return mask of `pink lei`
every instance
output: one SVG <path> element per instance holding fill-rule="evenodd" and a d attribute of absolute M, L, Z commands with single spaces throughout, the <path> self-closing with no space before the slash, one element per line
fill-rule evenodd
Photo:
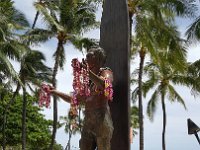
<path fill-rule="evenodd" d="M 81 62 L 77 61 L 79 60 L 75 58 L 76 59 L 72 59 L 73 75 L 74 76 L 73 83 L 73 87 L 74 91 L 72 96 L 70 112 L 70 116 L 73 117 L 77 116 L 78 112 L 77 111 L 79 104 L 80 103 L 77 98 L 77 95 L 84 96 L 88 96 L 90 95 L 89 82 L 89 68 L 86 62 L 86 69 L 81 66 Z"/>
<path fill-rule="evenodd" d="M 50 91 L 50 86 L 43 83 L 41 86 L 39 93 L 39 107 L 46 106 L 47 109 L 50 105 L 50 94 L 49 89 Z"/>

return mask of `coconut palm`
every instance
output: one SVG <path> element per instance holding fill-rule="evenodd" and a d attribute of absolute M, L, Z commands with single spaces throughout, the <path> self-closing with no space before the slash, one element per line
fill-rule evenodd
<path fill-rule="evenodd" d="M 27 88 L 28 86 L 31 91 L 34 91 L 32 86 L 40 86 L 43 81 L 49 82 L 51 79 L 51 74 L 52 76 L 51 69 L 49 68 L 45 65 L 44 64 L 45 57 L 44 56 L 41 52 L 31 50 L 33 51 L 29 51 L 23 54 L 21 54 L 21 67 L 19 72 L 19 76 L 20 80 L 23 84 L 23 87 L 18 81 L 16 90 L 13 95 L 12 98 L 8 104 L 6 105 L 4 113 L 4 120 L 6 120 L 6 114 L 12 103 L 14 102 L 15 96 L 17 96 L 17 95 L 19 91 L 21 87 L 23 91 L 23 95 L 22 122 L 22 149 L 25 149 L 26 147 L 26 102 L 27 104 L 26 98 L 27 92 Z"/>
<path fill-rule="evenodd" d="M 12 65 L 10 61 L 11 60 L 15 60 L 19 61 L 20 59 L 20 54 L 25 51 L 26 51 L 27 47 L 20 42 L 19 41 L 19 33 L 27 27 L 28 27 L 28 23 L 24 15 L 13 6 L 13 2 L 10 0 L 6 0 L 8 1 L 1 1 L 0 4 L 0 13 L 1 17 L 0 22 L 0 62 L 0 69 L 1 79 L 5 80 L 1 77 L 6 77 L 10 82 L 13 81 L 17 81 L 22 86 L 21 81 L 18 76 L 16 71 Z M 4 111 L 3 116 L 3 125 L 2 123 L 3 129 L 3 134 L 4 140 L 3 145 L 3 149 L 5 149 L 5 137 L 4 133 L 5 126 L 6 114 Z"/>
<path fill-rule="evenodd" d="M 26 53 L 22 56 L 21 63 L 21 69 L 19 75 L 22 82 L 24 86 L 22 88 L 23 92 L 23 96 L 22 121 L 22 149 L 26 149 L 26 109 L 27 101 L 26 97 L 27 93 L 26 86 L 30 88 L 31 90 L 31 84 L 33 85 L 40 86 L 42 81 L 50 81 L 51 79 L 51 70 L 45 65 L 44 64 L 45 57 L 44 56 L 41 52 L 32 50 L 32 51 Z"/>
<path fill-rule="evenodd" d="M 185 60 L 181 62 L 185 65 L 184 70 L 179 68 L 179 67 L 183 67 L 183 65 L 178 67 L 178 65 L 174 65 L 174 62 L 177 61 L 177 54 L 175 60 L 174 58 L 172 62 L 169 58 L 173 56 L 165 52 L 159 52 L 159 57 L 163 60 L 156 63 L 150 62 L 144 69 L 148 79 L 144 82 L 143 87 L 143 91 L 144 97 L 151 89 L 155 89 L 148 103 L 147 109 L 147 113 L 152 121 L 159 99 L 162 105 L 163 117 L 163 121 L 162 142 L 162 149 L 164 150 L 166 149 L 165 138 L 166 129 L 167 121 L 166 107 L 165 102 L 166 104 L 166 99 L 170 101 L 171 102 L 177 102 L 183 105 L 186 110 L 186 107 L 183 99 L 180 94 L 176 91 L 175 86 L 175 85 L 179 85 L 184 86 L 190 88 L 194 91 L 198 90 L 199 86 L 197 82 L 198 78 L 198 76 L 195 77 L 194 75 L 188 74 L 188 65 Z"/>
<path fill-rule="evenodd" d="M 75 119 L 71 117 L 74 117 L 70 115 L 70 111 L 68 114 L 68 116 L 62 117 L 59 118 L 64 121 L 63 125 L 65 125 L 65 132 L 69 134 L 67 135 L 69 135 L 67 144 L 65 150 L 70 150 L 71 148 L 71 141 L 72 135 L 76 134 L 78 131 L 80 134 L 83 125 L 83 121 L 81 117 L 80 116 L 81 110 L 81 106 L 79 106 L 79 120 L 75 120 Z"/>
<path fill-rule="evenodd" d="M 194 4 L 187 1 L 169 1 L 163 0 L 159 1 L 151 0 L 144 1 L 132 0 L 128 0 L 129 11 L 129 15 L 131 30 L 132 28 L 132 22 L 135 22 L 134 26 L 135 31 L 134 38 L 132 42 L 132 50 L 134 55 L 137 51 L 139 53 L 140 61 L 138 75 L 138 92 L 139 112 L 140 134 L 140 150 L 144 150 L 144 142 L 143 115 L 142 92 L 142 82 L 143 68 L 146 54 L 150 54 L 151 59 L 157 62 L 158 58 L 157 53 L 157 49 L 163 49 L 168 50 L 168 44 L 172 45 L 173 42 L 179 40 L 176 33 L 171 27 L 173 23 L 174 17 L 176 14 L 186 16 L 193 15 L 192 6 Z M 170 42 L 170 38 L 174 41 Z M 134 17 L 135 21 L 132 21 Z M 129 32 L 132 33 L 132 31 Z"/>

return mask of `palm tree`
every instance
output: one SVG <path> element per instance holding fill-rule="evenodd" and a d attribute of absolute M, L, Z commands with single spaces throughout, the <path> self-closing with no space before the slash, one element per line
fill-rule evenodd
<path fill-rule="evenodd" d="M 22 57 L 21 68 L 19 75 L 19 77 L 23 84 L 23 86 L 20 85 L 18 81 L 16 90 L 13 95 L 11 100 L 10 101 L 5 107 L 4 114 L 3 112 L 4 118 L 4 131 L 5 129 L 6 119 L 6 115 L 8 110 L 13 102 L 19 91 L 22 86 L 23 92 L 23 102 L 22 125 L 22 149 L 25 149 L 26 145 L 26 102 L 27 104 L 26 97 L 27 92 L 26 90 L 26 86 L 30 88 L 31 91 L 33 91 L 32 85 L 40 86 L 41 82 L 45 81 L 48 82 L 50 81 L 51 74 L 51 70 L 43 64 L 43 60 L 45 60 L 45 59 L 42 53 L 37 51 L 30 51 L 32 52 L 28 52 Z"/>
<path fill-rule="evenodd" d="M 147 109 L 147 113 L 151 120 L 153 119 L 153 116 L 155 112 L 158 100 L 160 99 L 162 105 L 163 117 L 163 121 L 162 142 L 162 149 L 164 150 L 166 149 L 165 138 L 167 120 L 166 107 L 165 105 L 166 97 L 168 97 L 168 100 L 172 102 L 177 102 L 183 105 L 186 110 L 186 107 L 183 99 L 179 93 L 175 89 L 174 85 L 179 85 L 189 87 L 194 90 L 197 90 L 199 87 L 198 83 L 194 81 L 197 80 L 197 76 L 195 77 L 188 74 L 188 65 L 184 59 L 181 63 L 185 65 L 184 70 L 179 68 L 184 66 L 183 65 L 181 66 L 176 63 L 174 64 L 175 60 L 176 62 L 179 57 L 176 55 L 173 56 L 177 58 L 172 61 L 170 57 L 174 57 L 170 54 L 165 52 L 159 52 L 159 56 L 162 60 L 157 63 L 153 63 L 152 60 L 145 68 L 145 72 L 148 78 L 147 81 L 144 82 L 143 87 L 143 91 L 144 97 L 151 89 L 155 89 L 148 103 Z"/>
<path fill-rule="evenodd" d="M 65 132 L 68 133 L 69 136 L 67 144 L 65 150 L 71 150 L 71 141 L 72 135 L 75 135 L 78 131 L 80 134 L 83 125 L 83 121 L 80 116 L 81 110 L 81 106 L 79 106 L 79 119 L 77 120 L 70 115 L 70 113 L 69 111 L 67 118 L 66 116 L 64 117 L 60 117 L 61 120 L 65 120 L 64 121 L 63 125 L 65 125 Z"/>
<path fill-rule="evenodd" d="M 22 88 L 23 92 L 23 96 L 22 121 L 22 149 L 26 149 L 26 107 L 27 103 L 26 94 L 27 96 L 26 86 L 30 88 L 32 90 L 31 84 L 33 85 L 40 86 L 42 81 L 50 81 L 51 79 L 51 69 L 46 66 L 43 61 L 45 60 L 45 58 L 43 54 L 41 52 L 32 50 L 32 51 L 26 53 L 22 56 L 21 61 L 21 69 L 19 75 L 22 82 L 24 86 Z"/>
<path fill-rule="evenodd" d="M 86 31 L 92 27 L 94 27 L 97 25 L 95 19 L 95 9 L 96 9 L 95 5 L 96 4 L 91 1 L 87 1 L 79 0 L 75 1 L 69 0 L 70 1 L 65 0 L 62 0 L 58 1 L 43 1 L 36 3 L 35 4 L 36 9 L 38 10 L 45 20 L 49 27 L 49 30 L 37 30 L 42 33 L 46 33 L 47 37 L 56 37 L 58 42 L 56 51 L 55 51 L 54 55 L 55 61 L 53 69 L 53 73 L 52 84 L 56 89 L 56 76 L 59 68 L 63 70 L 64 60 L 65 62 L 64 44 L 71 41 L 72 45 L 76 40 L 76 35 L 80 34 L 84 31 Z M 55 137 L 56 133 L 57 115 L 57 99 L 54 95 L 53 97 L 53 101 L 54 117 L 53 129 L 52 140 L 50 147 L 51 150 L 53 147 Z"/>
<path fill-rule="evenodd" d="M 3 68 L 0 68 L 0 72 L 1 71 L 9 73 L 9 76 L 16 80 L 20 80 L 19 79 L 16 72 L 13 67 L 9 59 L 19 60 L 21 51 L 23 51 L 26 49 L 23 44 L 22 44 L 17 40 L 19 32 L 19 31 L 24 30 L 27 26 L 28 28 L 28 22 L 22 13 L 18 10 L 14 8 L 13 3 L 11 0 L 7 0 L 5 1 L 1 1 L 0 4 L 0 16 L 1 14 L 0 23 L 0 48 L 1 46 L 0 55 L 0 63 L 5 65 L 4 66 Z"/>
<path fill-rule="evenodd" d="M 136 1 L 129 0 L 128 4 L 129 8 L 129 13 L 130 25 L 132 28 L 133 16 L 136 21 L 134 25 L 135 29 L 134 41 L 131 42 L 133 46 L 132 51 L 136 50 L 139 54 L 140 60 L 138 75 L 138 92 L 139 112 L 140 134 L 140 150 L 144 150 L 144 136 L 143 119 L 143 115 L 142 92 L 142 82 L 143 68 L 146 54 L 150 54 L 151 59 L 155 60 L 156 62 L 158 58 L 157 53 L 157 49 L 163 48 L 167 50 L 169 39 L 176 41 L 178 37 L 174 36 L 174 32 L 170 26 L 173 21 L 176 14 L 185 16 L 192 15 L 192 11 L 190 11 L 192 7 L 192 3 L 188 3 L 187 1 L 171 1 L 162 0 L 158 2 L 154 0 Z M 168 39 L 167 41 L 166 43 L 166 39 Z M 135 52 L 131 52 L 134 54 Z M 132 31 L 129 32 L 132 33 Z"/>
<path fill-rule="evenodd" d="M 12 1 L 10 0 L 6 0 L 8 1 L 1 1 L 0 4 L 0 12 L 1 16 L 0 23 L 0 45 L 1 49 L 0 52 L 0 63 L 1 67 L 0 68 L 0 72 L 1 76 L 5 76 L 12 81 L 16 80 L 15 81 L 19 82 L 20 86 L 22 83 L 17 74 L 17 73 L 12 65 L 10 61 L 10 59 L 19 61 L 20 57 L 20 53 L 24 52 L 27 48 L 27 47 L 20 42 L 19 41 L 19 33 L 23 30 L 29 25 L 28 22 L 22 13 L 16 9 L 15 8 Z M 3 129 L 3 134 L 4 140 L 3 149 L 5 149 L 5 137 L 4 132 L 5 134 L 4 128 L 5 130 L 6 113 L 6 109 L 3 114 L 3 125 L 2 123 Z"/>

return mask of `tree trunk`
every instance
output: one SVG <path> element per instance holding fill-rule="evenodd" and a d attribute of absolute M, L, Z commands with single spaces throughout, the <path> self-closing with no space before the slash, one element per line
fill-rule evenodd
<path fill-rule="evenodd" d="M 143 69 L 145 57 L 145 52 L 143 46 L 140 51 L 140 61 L 139 68 L 138 83 L 138 88 L 139 86 L 138 93 L 138 102 L 139 108 L 138 106 L 139 112 L 139 140 L 140 138 L 139 146 L 140 148 L 138 149 L 143 150 L 144 150 L 144 132 L 143 117 L 143 110 L 142 95 L 142 81 Z"/>
<path fill-rule="evenodd" d="M 22 116 L 22 150 L 25 150 L 26 148 L 26 108 L 27 104 L 26 93 L 26 89 L 27 88 L 23 87 L 23 101 Z M 24 87 L 25 85 L 23 81 Z"/>
<path fill-rule="evenodd" d="M 35 16 L 34 21 L 32 25 L 32 29 L 34 29 L 39 15 L 39 11 L 37 11 Z"/>
<path fill-rule="evenodd" d="M 6 107 L 5 112 L 5 114 L 7 110 L 8 110 L 15 100 L 15 98 L 19 92 L 19 91 L 21 87 L 19 82 L 17 85 L 17 87 L 14 93 L 13 94 L 13 95 L 8 104 Z"/>
<path fill-rule="evenodd" d="M 161 101 L 162 99 L 162 104 L 163 118 L 163 125 L 162 138 L 162 150 L 165 150 L 166 149 L 165 140 L 166 125 L 166 113 L 165 102 L 165 98 L 164 94 L 162 94 L 162 98 Z"/>
<path fill-rule="evenodd" d="M 32 25 L 32 29 L 34 29 L 39 16 L 39 11 L 37 11 Z M 39 0 L 40 3 L 42 0 Z"/>
<path fill-rule="evenodd" d="M 129 20 L 128 13 L 127 4 L 126 0 L 105 0 L 103 6 L 103 11 L 101 23 L 100 36 L 100 46 L 105 50 L 107 55 L 107 59 L 106 66 L 110 67 L 113 71 L 114 79 L 113 85 L 114 93 L 113 101 L 110 105 L 114 128 L 113 136 L 111 142 L 111 150 L 130 150 L 130 138 L 129 134 L 130 130 L 129 114 L 130 104 L 130 64 L 129 60 L 130 56 L 129 33 L 130 29 L 129 28 Z"/>
<path fill-rule="evenodd" d="M 6 123 L 6 116 L 5 112 L 7 111 L 4 111 L 3 116 L 3 125 L 2 132 L 3 136 L 2 134 L 3 139 L 2 146 L 3 150 L 6 150 L 6 137 L 5 133 Z M 1 100 L 3 100 L 2 98 Z"/>
<path fill-rule="evenodd" d="M 72 130 L 70 128 L 71 125 L 69 123 L 69 137 L 68 142 L 66 146 L 65 150 L 71 150 L 71 144 Z"/>
<path fill-rule="evenodd" d="M 51 142 L 50 147 L 50 148 L 48 149 L 53 150 L 53 145 L 54 147 L 55 140 L 57 129 L 57 122 L 58 118 L 57 109 L 57 97 L 55 96 L 53 96 L 53 129 Z M 56 76 L 58 71 L 60 58 L 61 48 L 62 47 L 63 49 L 63 44 L 62 44 L 63 42 L 59 40 L 57 49 L 55 55 L 55 62 L 53 72 L 52 84 L 54 88 L 55 87 L 56 89 L 57 85 L 56 80 Z"/>

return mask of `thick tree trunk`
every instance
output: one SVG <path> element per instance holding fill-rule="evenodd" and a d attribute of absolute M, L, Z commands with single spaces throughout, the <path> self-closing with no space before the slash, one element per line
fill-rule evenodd
<path fill-rule="evenodd" d="M 113 89 L 114 87 L 114 96 L 113 101 L 110 106 L 111 106 L 111 111 L 113 122 L 114 127 L 114 131 L 111 143 L 111 150 L 130 150 L 130 138 L 129 134 L 130 130 L 129 114 L 130 104 L 130 68 L 129 64 L 130 64 L 129 60 L 130 56 L 129 33 L 129 20 L 128 13 L 127 4 L 126 0 L 104 0 L 102 19 L 101 23 L 100 36 L 100 46 L 105 50 L 107 55 L 107 59 L 106 66 L 110 67 L 113 71 L 114 77 Z"/>

